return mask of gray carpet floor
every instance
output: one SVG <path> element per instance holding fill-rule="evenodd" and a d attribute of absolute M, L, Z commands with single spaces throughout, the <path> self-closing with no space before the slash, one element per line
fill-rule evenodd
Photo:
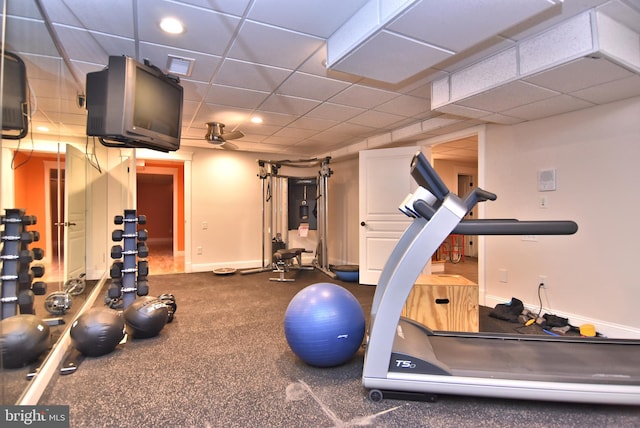
<path fill-rule="evenodd" d="M 150 277 L 151 296 L 171 291 L 176 297 L 178 308 L 174 321 L 166 326 L 158 336 L 150 339 L 130 340 L 108 355 L 86 359 L 75 374 L 53 377 L 39 404 L 66 404 L 70 406 L 71 427 L 351 427 L 355 426 L 396 427 L 621 427 L 640 426 L 640 408 L 443 396 L 435 403 L 387 400 L 377 403 L 370 401 L 361 383 L 363 356 L 362 349 L 350 362 L 335 368 L 322 369 L 307 366 L 291 352 L 284 336 L 283 323 L 285 310 L 293 296 L 307 285 L 319 282 L 332 282 L 344 286 L 359 299 L 366 314 L 370 311 L 374 287 L 332 280 L 320 272 L 298 272 L 296 283 L 276 283 L 268 280 L 273 274 L 269 272 L 250 275 L 215 276 L 211 273 L 174 274 Z"/>

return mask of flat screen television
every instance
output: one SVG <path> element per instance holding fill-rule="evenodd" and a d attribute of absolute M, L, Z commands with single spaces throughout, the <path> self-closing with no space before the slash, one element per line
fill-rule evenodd
<path fill-rule="evenodd" d="M 157 68 L 147 64 L 143 64 L 127 56 L 110 56 L 107 68 L 97 72 L 88 73 L 86 80 L 86 104 L 88 112 L 87 125 L 87 135 L 100 137 L 101 144 L 110 147 L 137 147 L 166 152 L 178 150 L 180 146 L 182 107 L 183 103 L 183 89 L 177 78 L 171 78 L 164 74 Z"/>
<path fill-rule="evenodd" d="M 28 98 L 26 66 L 20 57 L 12 53 L 5 51 L 2 63 L 2 74 L 4 79 L 2 86 L 2 138 L 13 139 L 20 139 L 27 135 L 29 118 Z"/>

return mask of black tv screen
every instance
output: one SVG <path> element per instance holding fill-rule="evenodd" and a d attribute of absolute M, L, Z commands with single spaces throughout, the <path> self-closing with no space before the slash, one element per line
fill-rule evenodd
<path fill-rule="evenodd" d="M 28 97 L 26 67 L 21 58 L 14 54 L 9 52 L 5 52 L 2 64 L 4 81 L 2 87 L 2 138 L 15 139 L 23 138 L 28 132 Z M 17 131 L 17 133 L 6 133 L 3 131 Z"/>
<path fill-rule="evenodd" d="M 155 67 L 140 63 L 126 56 L 111 56 L 107 69 L 87 74 L 86 102 L 88 111 L 87 132 L 88 136 L 98 136 L 103 144 L 112 147 L 138 147 L 167 152 L 179 149 L 180 144 L 183 89 L 177 80 L 168 77 Z"/>

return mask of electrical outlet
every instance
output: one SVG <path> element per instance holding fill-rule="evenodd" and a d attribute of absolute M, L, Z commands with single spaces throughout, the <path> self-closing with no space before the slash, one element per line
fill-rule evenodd
<path fill-rule="evenodd" d="M 538 281 L 539 286 L 545 289 L 549 288 L 548 287 L 548 283 L 547 278 L 545 275 L 539 275 L 539 283 Z"/>
<path fill-rule="evenodd" d="M 203 248 L 200 246 L 198 246 L 197 249 L 197 255 L 202 255 L 203 253 Z"/>

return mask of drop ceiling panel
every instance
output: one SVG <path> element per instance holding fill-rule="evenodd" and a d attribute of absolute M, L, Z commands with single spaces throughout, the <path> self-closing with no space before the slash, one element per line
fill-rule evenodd
<path fill-rule="evenodd" d="M 502 114 L 526 120 L 533 120 L 564 113 L 568 111 L 573 111 L 593 106 L 595 104 L 564 94 L 559 95 L 523 105 L 512 109 L 501 111 Z"/>
<path fill-rule="evenodd" d="M 464 0 L 423 0 L 418 2 L 390 23 L 386 28 L 414 39 L 455 52 L 459 52 L 485 40 L 518 23 L 552 7 L 552 3 L 546 0 L 525 1 L 499 0 L 472 1 Z"/>
<path fill-rule="evenodd" d="M 82 0 L 47 0 L 47 10 L 51 19 L 56 22 L 63 24 L 103 33 L 130 38 L 134 38 L 134 21 L 133 2 L 125 0 L 115 0 L 98 2 Z M 117 16 L 121 19 L 103 19 L 107 16 Z"/>
<path fill-rule="evenodd" d="M 452 56 L 453 52 L 447 51 L 434 46 L 387 31 L 381 31 L 354 49 L 341 60 L 331 65 L 333 69 L 363 76 L 385 82 L 398 83 Z M 405 61 L 407 57 L 413 59 L 409 62 Z"/>
<path fill-rule="evenodd" d="M 227 86 L 217 85 L 211 85 L 205 99 L 206 102 L 211 103 L 218 103 L 218 104 L 249 109 L 256 109 L 269 95 L 269 93 L 250 90 Z"/>
<path fill-rule="evenodd" d="M 558 95 L 557 92 L 519 81 L 515 81 L 492 89 L 457 102 L 459 105 L 494 112 L 503 112 L 503 111 Z"/>
<path fill-rule="evenodd" d="M 238 36 L 228 54 L 229 58 L 290 69 L 295 69 L 305 60 L 323 45 L 323 40 L 318 38 L 253 22 L 248 21 L 243 24 Z"/>
<path fill-rule="evenodd" d="M 319 101 L 283 95 L 273 94 L 260 106 L 260 109 L 271 112 L 295 115 L 303 115 L 321 103 Z"/>
<path fill-rule="evenodd" d="M 254 20 L 292 30 L 325 38 L 329 37 L 342 23 L 356 12 L 367 0 L 317 0 L 292 1 L 288 0 L 256 0 L 253 5 L 248 15 L 248 19 Z M 334 12 L 330 14 L 324 13 L 328 10 Z M 317 18 L 323 15 L 323 19 Z"/>
<path fill-rule="evenodd" d="M 278 94 L 289 95 L 311 99 L 324 101 L 343 90 L 349 87 L 349 83 L 343 82 L 336 80 L 299 72 L 295 72 L 278 88 Z"/>
<path fill-rule="evenodd" d="M 633 76 L 631 72 L 606 60 L 599 58 L 586 57 L 573 61 L 561 66 L 553 68 L 522 80 L 556 91 L 564 93 L 568 93 L 598 85 L 623 78 Z"/>
<path fill-rule="evenodd" d="M 395 93 L 381 90 L 361 85 L 353 85 L 330 99 L 331 102 L 339 104 L 367 109 L 372 108 L 391 100 L 399 96 Z"/>
<path fill-rule="evenodd" d="M 369 110 L 349 120 L 348 122 L 351 123 L 367 126 L 376 128 L 377 127 L 390 127 L 395 124 L 403 120 L 404 117 L 389 113 L 382 112 L 373 110 Z"/>
<path fill-rule="evenodd" d="M 640 75 L 633 75 L 630 77 L 610 82 L 575 92 L 572 95 L 596 104 L 604 104 L 636 96 L 640 96 Z"/>
<path fill-rule="evenodd" d="M 182 0 L 182 3 L 184 3 L 208 9 L 211 9 L 220 12 L 240 16 L 242 16 L 251 0 L 232 0 L 222 1 L 200 0 Z"/>
<path fill-rule="evenodd" d="M 275 88 L 279 87 L 282 82 L 291 74 L 290 70 L 231 59 L 226 59 L 217 73 L 214 80 L 215 83 L 231 86 L 236 86 L 261 91 L 267 91 L 271 92 Z"/>
<path fill-rule="evenodd" d="M 239 21 L 238 17 L 223 14 L 210 10 L 192 7 L 184 4 L 153 0 L 138 0 L 138 34 L 141 41 L 170 46 L 182 49 L 202 52 L 207 54 L 220 55 L 224 53 L 231 41 Z M 174 35 L 164 33 L 158 25 L 164 16 L 175 16 L 185 23 L 185 30 L 184 34 Z M 214 28 L 216 33 L 211 33 Z"/>
<path fill-rule="evenodd" d="M 64 44 L 66 52 L 71 59 L 80 59 L 84 62 L 107 65 L 109 55 L 126 55 L 135 57 L 135 43 L 133 39 L 102 34 L 96 34 L 72 27 L 67 27 L 58 25 L 54 25 L 57 34 L 61 42 Z"/>

